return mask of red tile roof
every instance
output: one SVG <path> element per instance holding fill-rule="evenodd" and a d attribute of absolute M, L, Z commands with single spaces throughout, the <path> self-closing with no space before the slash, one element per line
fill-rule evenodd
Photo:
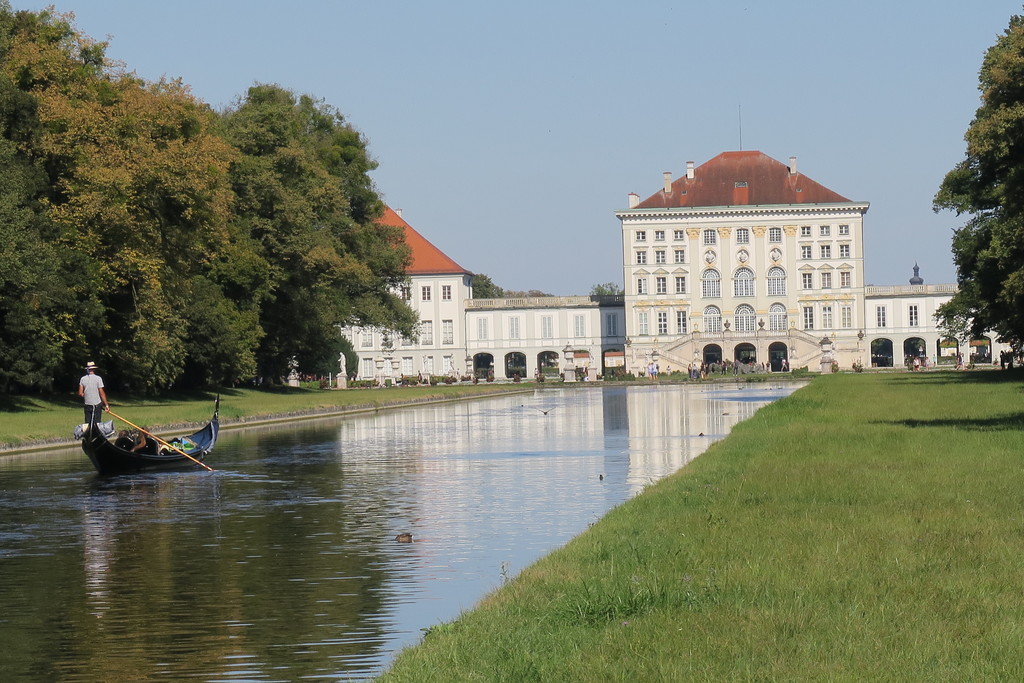
<path fill-rule="evenodd" d="M 671 183 L 671 191 L 667 193 L 661 190 L 639 203 L 638 208 L 709 207 L 755 205 L 777 205 L 819 203 L 843 203 L 851 201 L 798 172 L 791 175 L 789 166 L 758 151 L 734 151 L 722 153 L 694 169 L 694 177 L 691 181 L 685 174 Z"/>
<path fill-rule="evenodd" d="M 407 271 L 407 275 L 456 274 L 472 274 L 446 255 L 414 229 L 396 212 L 389 207 L 385 207 L 385 212 L 378 221 L 382 225 L 402 228 L 404 232 L 404 237 L 412 252 L 411 263 Z"/>

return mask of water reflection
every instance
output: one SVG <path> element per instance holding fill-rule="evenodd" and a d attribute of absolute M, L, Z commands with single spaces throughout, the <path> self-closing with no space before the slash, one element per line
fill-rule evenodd
<path fill-rule="evenodd" d="M 453 618 L 518 570 L 575 536 L 610 509 L 686 463 L 760 406 L 791 391 L 791 387 L 719 388 L 648 386 L 544 391 L 471 402 L 442 404 L 304 424 L 224 433 L 211 462 L 218 472 L 176 472 L 100 479 L 92 474 L 87 458 L 76 452 L 0 459 L 0 638 L 7 649 L 0 666 L 7 680 L 46 681 L 139 680 L 152 678 L 265 681 L 368 676 L 380 670 L 398 649 L 417 640 L 423 628 Z M 412 533 L 414 543 L 396 543 L 398 533 Z"/>

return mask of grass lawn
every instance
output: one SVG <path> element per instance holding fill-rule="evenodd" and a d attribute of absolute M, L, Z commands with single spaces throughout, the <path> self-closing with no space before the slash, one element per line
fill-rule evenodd
<path fill-rule="evenodd" d="M 949 372 L 824 375 L 790 397 L 765 408 L 679 472 L 618 507 L 571 543 L 531 566 L 457 620 L 431 628 L 420 645 L 402 653 L 383 681 L 501 680 L 506 681 L 873 680 L 1024 680 L 1024 408 L 1024 374 L 1017 372 Z"/>
<path fill-rule="evenodd" d="M 504 391 L 529 390 L 533 385 L 456 384 L 378 389 L 320 390 L 285 387 L 273 390 L 239 389 L 222 389 L 220 413 L 222 424 L 311 414 L 422 401 L 462 398 Z M 71 394 L 65 397 L 0 397 L 0 448 L 70 439 L 74 428 L 84 419 L 81 399 Z M 185 424 L 204 424 L 212 414 L 216 394 L 202 392 L 174 395 L 158 399 L 120 396 L 111 391 L 108 395 L 112 412 L 134 423 L 159 432 L 161 427 L 171 428 Z M 123 424 L 115 421 L 115 426 L 122 428 Z"/>

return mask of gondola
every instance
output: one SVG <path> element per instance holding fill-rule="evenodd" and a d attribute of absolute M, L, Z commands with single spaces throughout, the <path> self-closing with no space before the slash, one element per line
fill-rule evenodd
<path fill-rule="evenodd" d="M 182 450 L 187 456 L 160 444 L 151 438 L 147 438 L 147 446 L 135 453 L 129 448 L 124 448 L 110 438 L 114 433 L 112 422 L 99 423 L 90 427 L 83 424 L 82 445 L 83 449 L 100 475 L 128 473 L 164 469 L 194 468 L 199 466 L 196 461 L 202 462 L 214 447 L 219 431 L 219 396 L 210 422 L 198 431 L 190 435 L 169 440 L 170 444 Z"/>

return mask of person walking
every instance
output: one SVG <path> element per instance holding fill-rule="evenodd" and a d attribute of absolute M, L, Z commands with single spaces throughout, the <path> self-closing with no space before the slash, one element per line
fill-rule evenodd
<path fill-rule="evenodd" d="M 103 411 L 109 408 L 102 377 L 96 373 L 98 367 L 94 362 L 88 361 L 85 366 L 86 374 L 79 380 L 78 395 L 84 399 L 84 408 L 85 422 L 90 425 L 99 422 Z"/>

